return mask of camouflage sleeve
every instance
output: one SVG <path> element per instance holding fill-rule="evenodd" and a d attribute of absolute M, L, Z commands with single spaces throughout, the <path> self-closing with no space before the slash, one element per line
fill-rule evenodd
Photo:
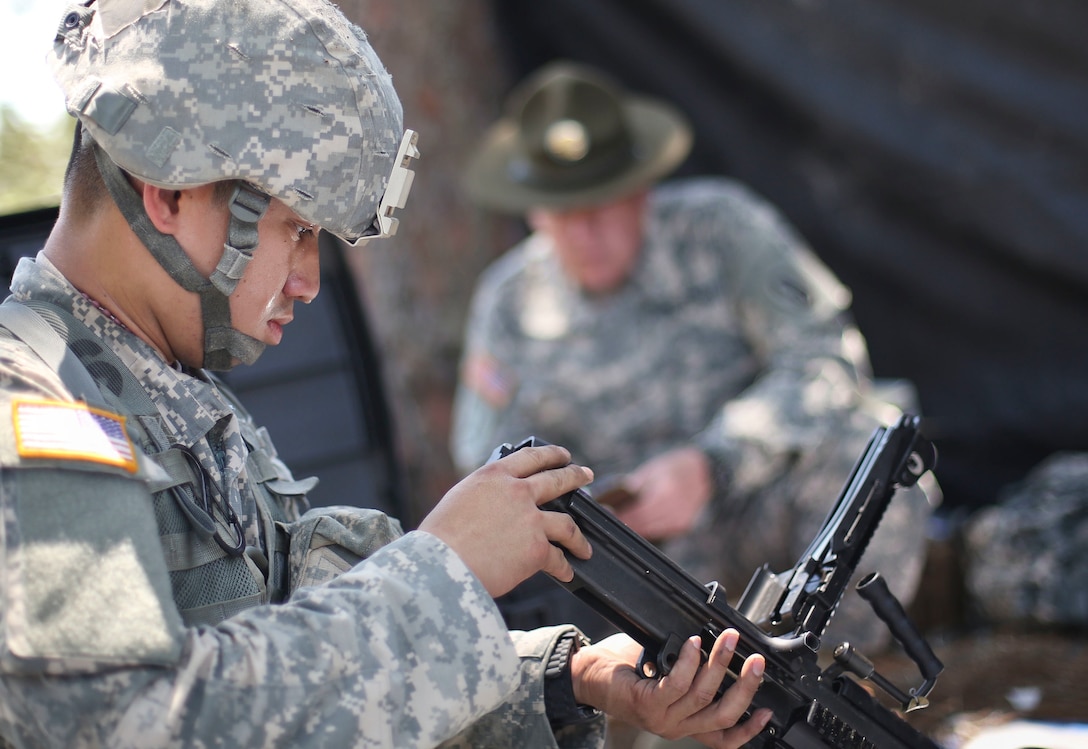
<path fill-rule="evenodd" d="M 512 324 L 513 311 L 503 309 L 499 291 L 510 272 L 518 266 L 523 248 L 520 244 L 509 251 L 483 273 L 474 292 L 465 329 L 463 353 L 453 407 L 451 433 L 449 443 L 454 464 L 464 476 L 483 464 L 497 445 L 495 437 L 511 403 L 512 392 L 516 385 L 510 372 L 491 354 L 496 340 L 506 341 L 513 335 L 502 327 Z M 532 426 L 525 424 L 525 431 Z"/>
<path fill-rule="evenodd" d="M 496 432 L 498 408 L 488 403 L 476 392 L 468 387 L 461 380 L 456 387 L 454 401 L 451 434 L 449 442 L 453 462 L 460 475 L 464 476 L 481 466 L 497 445 L 489 437 Z"/>
<path fill-rule="evenodd" d="M 519 661 L 498 611 L 486 591 L 450 548 L 431 535 L 415 531 L 383 548 L 361 564 L 326 585 L 300 590 L 288 605 L 247 610 L 216 627 L 187 630 L 180 660 L 171 667 L 128 668 L 83 675 L 0 675 L 0 732 L 21 747 L 200 747 L 221 745 L 273 747 L 409 747 L 437 745 L 500 705 L 519 684 Z"/>
<path fill-rule="evenodd" d="M 735 303 L 744 334 L 758 363 L 759 376 L 746 389 L 723 404 L 707 428 L 695 440 L 714 459 L 721 483 L 738 490 L 762 485 L 783 470 L 794 455 L 817 444 L 838 426 L 858 404 L 869 377 L 868 356 L 863 338 L 849 318 L 850 293 L 776 210 L 748 191 L 733 193 L 734 204 L 728 214 L 731 233 L 736 236 L 733 280 Z"/>
<path fill-rule="evenodd" d="M 589 721 L 560 728 L 553 733 L 545 713 L 544 692 L 544 668 L 560 636 L 575 629 L 567 624 L 524 632 L 511 632 L 521 661 L 521 678 L 516 693 L 500 707 L 482 718 L 457 737 L 442 745 L 443 749 L 469 749 L 517 747 L 532 747 L 536 749 L 594 749 L 604 746 L 606 719 L 602 713 Z"/>
<path fill-rule="evenodd" d="M 392 541 L 334 580 L 297 590 L 287 604 L 249 609 L 214 627 L 183 628 L 178 617 L 149 498 L 145 465 L 119 459 L 122 440 L 84 440 L 75 454 L 68 436 L 48 447 L 29 429 L 46 417 L 69 416 L 59 425 L 84 430 L 111 415 L 71 403 L 62 382 L 25 348 L 6 340 L 0 347 L 0 651 L 0 746 L 33 747 L 341 747 L 434 746 L 494 710 L 519 686 L 521 664 L 501 616 L 483 586 L 450 548 L 430 534 L 415 532 Z"/>

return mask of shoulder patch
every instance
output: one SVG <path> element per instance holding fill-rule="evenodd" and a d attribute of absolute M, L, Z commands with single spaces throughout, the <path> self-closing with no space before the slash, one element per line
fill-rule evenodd
<path fill-rule="evenodd" d="M 123 468 L 133 473 L 138 470 L 134 447 L 125 429 L 125 416 L 90 407 L 83 403 L 41 399 L 14 399 L 11 404 L 17 453 L 22 457 L 78 460 L 98 463 Z"/>
<path fill-rule="evenodd" d="M 506 370 L 498 360 L 486 353 L 476 353 L 469 356 L 464 363 L 462 377 L 466 386 L 486 402 L 491 408 L 498 409 L 505 408 L 511 400 L 515 386 L 514 376 Z"/>

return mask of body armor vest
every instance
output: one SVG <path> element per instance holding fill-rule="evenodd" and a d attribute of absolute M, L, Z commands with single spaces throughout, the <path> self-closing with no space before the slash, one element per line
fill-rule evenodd
<path fill-rule="evenodd" d="M 73 395 L 90 405 L 127 416 L 130 436 L 138 448 L 163 470 L 167 478 L 152 481 L 152 500 L 161 543 L 170 576 L 174 600 L 186 626 L 213 625 L 244 609 L 285 599 L 288 589 L 288 535 L 285 528 L 306 506 L 305 494 L 318 482 L 316 478 L 294 481 L 285 465 L 277 459 L 267 431 L 258 427 L 226 387 L 219 390 L 233 407 L 247 448 L 247 491 L 253 492 L 260 530 L 260 545 L 247 544 L 240 524 L 226 496 L 217 503 L 209 495 L 212 483 L 198 460 L 186 446 L 174 444 L 167 425 L 142 385 L 112 350 L 69 313 L 53 305 L 35 301 L 20 303 L 10 298 L 0 306 L 0 325 L 29 346 L 58 373 Z"/>

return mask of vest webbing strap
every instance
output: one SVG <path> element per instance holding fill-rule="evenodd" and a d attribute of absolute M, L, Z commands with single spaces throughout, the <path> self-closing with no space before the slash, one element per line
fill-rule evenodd
<path fill-rule="evenodd" d="M 86 377 L 91 378 L 87 362 L 75 352 L 83 351 L 88 352 L 87 356 L 98 356 L 111 365 L 125 381 L 126 386 L 121 388 L 121 392 L 114 394 L 132 415 L 158 417 L 159 412 L 155 404 L 141 384 L 133 376 L 127 366 L 113 350 L 70 313 L 54 305 L 31 300 L 20 304 L 37 315 L 53 329 L 58 342 L 68 350 L 71 359 L 79 363 Z M 166 436 L 159 429 L 159 434 L 148 435 L 157 443 Z M 100 400 L 104 400 L 104 394 L 96 384 Z M 91 344 L 87 346 L 73 346 L 81 341 Z M 157 444 L 159 450 L 165 445 Z"/>
<path fill-rule="evenodd" d="M 160 536 L 169 571 L 174 575 L 212 563 L 229 556 L 219 545 L 209 540 L 217 522 L 203 512 L 187 494 L 189 488 L 199 481 L 194 468 L 170 445 L 170 441 L 160 424 L 158 410 L 148 394 L 117 354 L 67 311 L 42 302 L 20 302 L 9 296 L 0 306 L 0 324 L 27 345 L 50 367 L 57 372 L 72 394 L 88 403 L 112 411 L 118 410 L 116 402 L 107 401 L 84 362 L 73 352 L 71 344 L 82 340 L 94 342 L 95 346 L 78 346 L 76 350 L 93 351 L 114 366 L 125 381 L 120 393 L 114 395 L 158 452 L 149 455 L 170 477 L 169 482 L 155 482 L 148 488 L 154 493 L 170 490 L 170 495 L 190 522 L 190 532 Z M 259 591 L 193 608 L 178 608 L 186 624 L 213 624 L 235 613 L 267 601 L 268 593 L 263 574 L 247 556 L 234 558 L 234 563 L 246 565 Z M 285 542 L 273 531 L 271 544 L 274 558 Z M 287 586 L 277 580 L 277 586 Z"/>
<path fill-rule="evenodd" d="M 52 370 L 58 373 L 62 380 L 76 398 L 98 405 L 105 405 L 102 395 L 96 383 L 84 366 L 69 348 L 65 339 L 37 313 L 9 296 L 0 306 L 0 324 L 29 346 Z"/>

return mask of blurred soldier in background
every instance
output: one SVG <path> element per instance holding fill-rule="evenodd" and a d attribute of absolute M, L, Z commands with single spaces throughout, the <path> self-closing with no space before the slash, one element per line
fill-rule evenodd
<path fill-rule="evenodd" d="M 567 447 L 599 476 L 591 491 L 635 531 L 654 542 L 697 578 L 725 583 L 733 603 L 764 562 L 775 572 L 790 568 L 814 536 L 877 424 L 894 422 L 901 411 L 874 391 L 864 339 L 849 318 L 850 294 L 773 208 L 743 185 L 725 178 L 696 178 L 657 183 L 685 159 L 691 143 L 686 118 L 665 102 L 631 94 L 607 77 L 582 65 L 558 61 L 533 74 L 509 96 L 505 115 L 485 134 L 466 171 L 469 193 L 482 207 L 524 216 L 533 232 L 485 271 L 476 290 L 467 326 L 451 439 L 454 461 L 465 474 L 479 466 L 496 445 L 533 435 Z M 865 571 L 882 570 L 903 605 L 909 604 L 920 579 L 930 502 L 917 487 L 896 498 L 862 564 Z M 567 614 L 565 593 L 531 581 L 502 602 L 510 622 L 545 622 Z M 858 597 L 850 595 L 832 623 L 828 635 L 870 648 L 889 641 L 884 627 Z M 913 404 L 908 385 L 898 404 Z M 588 616 L 586 627 L 608 627 Z"/>

